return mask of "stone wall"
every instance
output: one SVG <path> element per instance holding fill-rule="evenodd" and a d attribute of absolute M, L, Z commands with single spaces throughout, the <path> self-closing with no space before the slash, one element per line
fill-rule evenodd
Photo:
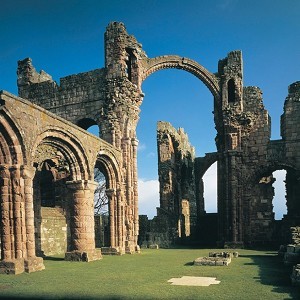
<path fill-rule="evenodd" d="M 36 219 L 36 243 L 37 241 L 36 249 L 40 256 L 50 256 L 58 254 L 64 254 L 67 250 L 67 235 L 68 231 L 66 218 L 62 210 L 58 208 L 42 207 L 41 210 L 41 218 Z"/>
<path fill-rule="evenodd" d="M 169 221 L 169 226 L 173 227 L 173 231 L 177 232 L 178 238 L 185 238 L 190 236 L 195 229 L 197 216 L 197 201 L 195 191 L 195 181 L 194 168 L 195 150 L 190 144 L 187 135 L 181 127 L 177 131 L 170 123 L 164 122 L 158 122 L 157 129 L 158 167 L 160 190 L 160 211 L 166 211 L 163 217 L 167 217 Z"/>
<path fill-rule="evenodd" d="M 218 161 L 218 211 L 217 220 L 218 242 L 222 245 L 238 245 L 270 242 L 277 238 L 274 229 L 272 171 L 286 169 L 286 193 L 287 213 L 282 223 L 285 229 L 299 224 L 300 220 L 300 152 L 300 123 L 300 83 L 296 82 L 290 85 L 281 120 L 281 140 L 271 141 L 270 118 L 263 104 L 262 91 L 257 87 L 243 87 L 243 61 L 241 51 L 232 51 L 219 61 L 217 73 L 212 73 L 192 59 L 175 55 L 164 55 L 153 58 L 148 58 L 141 45 L 133 36 L 128 34 L 123 23 L 113 22 L 107 26 L 105 34 L 105 67 L 98 69 L 65 77 L 57 84 L 46 71 L 37 72 L 29 58 L 18 62 L 18 86 L 20 98 L 5 92 L 1 92 L 0 107 L 0 155 L 1 205 L 6 208 L 1 211 L 1 233 L 2 261 L 12 259 L 16 269 L 7 271 L 16 273 L 42 268 L 42 263 L 36 269 L 30 262 L 35 263 L 33 195 L 46 203 L 50 199 L 55 204 L 65 202 L 70 228 L 70 238 L 68 242 L 68 259 L 89 261 L 99 256 L 95 250 L 94 225 L 92 201 L 95 186 L 93 170 L 95 166 L 99 167 L 107 179 L 107 192 L 109 201 L 110 249 L 115 252 L 138 253 L 138 236 L 139 232 L 137 154 L 138 141 L 136 135 L 136 128 L 144 95 L 141 88 L 143 81 L 152 73 L 163 69 L 178 68 L 194 75 L 208 87 L 214 99 L 214 119 L 217 132 L 216 141 L 217 153 L 197 158 L 183 130 L 176 130 L 167 123 L 160 123 L 158 130 L 159 173 L 161 199 L 157 218 L 153 223 L 158 236 L 166 231 L 165 241 L 190 238 L 195 231 L 202 230 L 196 223 L 205 213 L 202 176 L 213 161 Z M 66 193 L 62 196 L 56 193 L 57 198 L 39 196 L 34 185 L 36 172 L 40 174 L 41 194 L 47 190 L 45 182 L 52 176 L 55 182 L 63 184 Z M 84 130 L 95 124 L 99 126 L 101 139 L 91 135 Z M 12 234 L 12 227 L 17 226 L 18 230 Z M 28 258 L 26 264 L 20 262 Z"/>

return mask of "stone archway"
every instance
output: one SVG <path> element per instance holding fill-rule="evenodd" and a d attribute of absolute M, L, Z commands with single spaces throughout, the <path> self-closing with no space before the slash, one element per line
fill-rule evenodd
<path fill-rule="evenodd" d="M 263 244 L 267 241 L 277 246 L 288 243 L 288 234 L 290 226 L 295 226 L 299 223 L 300 215 L 300 205 L 299 199 L 300 191 L 299 186 L 300 170 L 296 168 L 296 166 L 288 162 L 271 161 L 267 164 L 258 166 L 255 171 L 251 173 L 248 177 L 244 178 L 245 190 L 245 196 L 244 201 L 250 209 L 249 212 L 249 217 L 244 223 L 244 229 L 245 239 L 254 244 Z M 275 220 L 275 214 L 273 209 L 274 189 L 273 184 L 276 180 L 273 176 L 273 172 L 279 170 L 286 170 L 285 189 L 285 197 L 281 201 L 285 202 L 287 211 L 282 220 Z"/>
<path fill-rule="evenodd" d="M 299 81 L 290 85 L 282 119 L 282 139 L 275 148 L 270 141 L 271 132 L 269 115 L 263 104 L 262 91 L 257 87 L 243 87 L 243 63 L 241 51 L 230 51 L 226 57 L 218 61 L 217 72 L 213 74 L 191 59 L 171 55 L 149 58 L 133 35 L 128 34 L 123 23 L 113 22 L 108 25 L 105 34 L 105 64 L 104 68 L 61 78 L 59 87 L 46 72 L 38 73 L 28 58 L 18 62 L 18 88 L 20 97 L 26 97 L 29 101 L 17 97 L 5 92 L 1 92 L 1 114 L 9 113 L 16 122 L 4 123 L 5 117 L 1 121 L 4 135 L 0 137 L 1 145 L 0 151 L 1 161 L 10 166 L 20 164 L 32 171 L 32 161 L 29 154 L 40 129 L 60 127 L 61 137 L 55 145 L 55 131 L 52 141 L 54 146 L 61 149 L 62 154 L 75 164 L 70 166 L 73 176 L 69 186 L 74 202 L 91 196 L 90 187 L 97 154 L 102 147 L 117 152 L 121 186 L 120 190 L 123 194 L 125 215 L 125 244 L 126 252 L 134 252 L 137 245 L 138 225 L 137 162 L 137 147 L 136 128 L 144 95 L 141 89 L 141 84 L 149 75 L 158 70 L 172 68 L 182 69 L 196 76 L 207 86 L 214 98 L 214 120 L 217 133 L 216 142 L 218 157 L 218 180 L 219 240 L 221 245 L 241 245 L 254 239 L 257 231 L 250 232 L 247 228 L 252 217 L 250 203 L 255 193 L 249 189 L 244 179 L 252 176 L 258 166 L 266 165 L 271 161 L 293 161 L 299 171 L 299 125 Z M 73 125 L 83 118 L 93 118 L 101 128 L 101 136 L 106 142 L 92 137 Z M 11 182 L 11 175 L 15 176 L 17 172 L 6 172 L 6 165 L 3 169 L 3 181 Z M 28 171 L 18 183 L 28 179 Z M 257 218 L 257 223 L 263 224 L 263 219 Z M 77 139 L 81 141 L 80 147 L 76 143 Z M 64 139 L 70 147 L 65 147 Z M 30 182 L 25 184 L 31 189 Z M 32 198 L 29 191 L 27 196 Z M 14 128 L 12 123 L 18 124 Z"/>
<path fill-rule="evenodd" d="M 159 70 L 172 68 L 181 69 L 190 73 L 194 75 L 202 81 L 208 88 L 214 97 L 219 99 L 221 94 L 220 85 L 220 79 L 210 72 L 201 65 L 195 61 L 191 59 L 185 57 L 181 57 L 176 55 L 164 55 L 166 56 L 161 56 L 149 59 L 142 59 L 141 64 L 143 70 L 141 76 L 141 81 L 143 81 L 150 75 L 155 72 Z"/>
<path fill-rule="evenodd" d="M 100 253 L 97 253 L 95 249 L 94 230 L 94 220 L 93 199 L 94 191 L 96 184 L 91 178 L 92 171 L 90 170 L 88 158 L 80 141 L 72 134 L 53 126 L 47 128 L 38 135 L 32 151 L 32 163 L 37 167 L 37 179 L 40 183 L 43 178 L 39 178 L 43 175 L 43 166 L 48 162 L 49 168 L 53 176 L 54 186 L 55 189 L 53 195 L 56 199 L 53 199 L 55 212 L 50 212 L 50 217 L 46 212 L 52 209 L 40 209 L 44 200 L 42 198 L 35 206 L 36 217 L 43 221 L 40 211 L 44 211 L 44 217 L 48 217 L 49 220 L 53 217 L 58 221 L 52 223 L 56 224 L 59 220 L 59 213 L 61 218 L 65 217 L 69 230 L 68 234 L 64 233 L 62 240 L 67 239 L 67 250 L 65 256 L 66 260 L 80 260 L 87 261 L 96 259 L 100 257 Z M 42 231 L 57 231 L 52 227 Z M 35 191 L 36 198 L 38 199 L 41 193 Z M 56 250 L 66 246 L 56 246 Z M 38 222 L 40 229 L 43 225 Z M 59 232 L 53 235 L 60 236 Z M 35 184 L 36 188 L 41 185 Z M 50 255 L 51 253 L 51 244 L 50 247 Z M 51 224 L 50 220 L 47 224 Z M 57 240 L 58 244 L 61 241 Z"/>
<path fill-rule="evenodd" d="M 33 207 L 32 180 L 34 169 L 30 166 L 25 164 L 27 161 L 26 149 L 24 139 L 19 128 L 17 120 L 9 116 L 10 114 L 4 106 L 0 111 L 0 169 L 0 193 L 1 213 L 0 218 L 1 222 L 0 229 L 1 256 L 0 267 L 0 273 L 13 274 L 18 274 L 24 272 L 31 272 L 44 269 L 43 259 L 36 257 L 34 239 L 34 224 Z"/>
<path fill-rule="evenodd" d="M 108 200 L 109 224 L 109 247 L 102 247 L 101 249 L 103 254 L 123 254 L 127 251 L 125 243 L 126 238 L 125 217 L 126 204 L 123 191 L 122 185 L 122 181 L 120 169 L 118 162 L 112 153 L 110 153 L 107 151 L 100 151 L 97 156 L 95 167 L 99 169 L 104 175 L 106 180 L 106 193 Z"/>

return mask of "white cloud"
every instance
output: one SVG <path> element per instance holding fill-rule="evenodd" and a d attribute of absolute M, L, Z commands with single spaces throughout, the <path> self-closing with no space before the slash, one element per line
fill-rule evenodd
<path fill-rule="evenodd" d="M 147 158 L 151 158 L 156 156 L 157 155 L 153 152 L 149 152 L 147 155 Z"/>
<path fill-rule="evenodd" d="M 142 151 L 146 149 L 146 145 L 143 143 L 139 143 L 138 146 L 137 150 L 140 151 Z"/>
<path fill-rule="evenodd" d="M 152 180 L 138 179 L 139 205 L 139 214 L 143 214 L 147 215 L 150 219 L 156 216 L 156 207 L 159 207 L 159 184 L 158 180 Z M 203 177 L 204 185 L 204 189 L 205 209 L 207 213 L 213 213 L 217 212 L 217 163 L 214 163 L 207 171 Z M 285 185 L 284 183 L 286 171 L 280 170 L 273 173 L 273 176 L 277 179 L 273 185 L 275 189 L 275 195 L 273 201 L 275 216 L 276 219 L 281 219 L 283 214 L 286 214 Z"/>
<path fill-rule="evenodd" d="M 155 215 L 156 217 L 156 207 L 159 207 L 159 181 L 157 180 L 149 180 L 139 179 L 138 182 L 139 204 L 139 215 L 147 215 L 151 220 Z"/>

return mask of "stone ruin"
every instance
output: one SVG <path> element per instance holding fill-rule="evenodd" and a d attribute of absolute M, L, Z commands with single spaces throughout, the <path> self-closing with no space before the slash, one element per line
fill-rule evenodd
<path fill-rule="evenodd" d="M 289 87 L 281 122 L 281 140 L 271 140 L 270 118 L 263 104 L 262 91 L 257 87 L 243 87 L 243 64 L 241 51 L 233 51 L 219 61 L 217 72 L 212 73 L 192 59 L 175 55 L 165 55 L 153 58 L 148 58 L 140 43 L 126 31 L 124 24 L 112 21 L 105 31 L 105 67 L 61 78 L 58 84 L 44 71 L 37 72 L 29 58 L 18 61 L 18 97 L 2 90 L 0 94 L 0 234 L 1 250 L 0 273 L 12 273 L 33 272 L 44 268 L 42 256 L 64 251 L 67 260 L 89 261 L 101 258 L 101 250 L 95 247 L 95 232 L 93 207 L 95 190 L 94 169 L 99 168 L 106 178 L 106 192 L 109 202 L 109 215 L 104 247 L 107 253 L 123 254 L 139 252 L 139 244 L 145 240 L 153 245 L 157 239 L 166 245 L 204 243 L 209 240 L 222 246 L 237 246 L 276 242 L 285 243 L 287 229 L 300 223 L 300 125 L 300 82 L 292 83 Z M 157 217 L 152 221 L 151 226 L 145 222 L 145 231 L 140 230 L 138 210 L 137 139 L 136 132 L 141 104 L 143 100 L 142 82 L 155 71 L 171 68 L 181 69 L 196 76 L 211 92 L 214 105 L 215 137 L 217 152 L 197 157 L 183 130 L 175 130 L 169 123 L 163 122 L 158 125 L 159 174 L 160 186 L 160 204 Z M 218 165 L 218 212 L 213 215 L 205 213 L 202 176 L 215 161 Z M 286 195 L 287 213 L 279 225 L 275 225 L 272 200 L 274 196 L 272 171 L 286 169 Z M 91 125 L 99 126 L 99 138 L 86 132 Z"/>
<path fill-rule="evenodd" d="M 231 263 L 232 257 L 237 258 L 239 254 L 235 251 L 236 252 L 210 252 L 208 257 L 200 257 L 194 260 L 194 265 L 197 266 L 227 266 Z"/>
<path fill-rule="evenodd" d="M 296 227 L 291 227 L 290 229 L 289 236 L 289 240 L 287 245 L 281 245 L 278 252 L 278 255 L 283 258 L 284 265 L 293 266 L 291 277 L 292 284 L 295 285 L 300 286 L 300 227 L 298 226 Z"/>

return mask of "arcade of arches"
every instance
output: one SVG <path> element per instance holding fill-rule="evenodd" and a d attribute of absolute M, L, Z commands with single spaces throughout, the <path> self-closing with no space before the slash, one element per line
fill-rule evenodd
<path fill-rule="evenodd" d="M 214 229 L 209 241 L 223 245 L 247 245 L 284 239 L 287 228 L 300 224 L 300 100 L 300 82 L 290 84 L 281 121 L 281 140 L 270 141 L 270 118 L 263 105 L 261 89 L 254 87 L 243 87 L 243 71 L 241 51 L 230 52 L 225 59 L 219 60 L 217 73 L 212 73 L 193 60 L 177 56 L 163 56 L 149 59 L 136 39 L 127 33 L 124 24 L 113 22 L 108 25 L 105 34 L 105 67 L 91 71 L 61 78 L 59 86 L 45 71 L 37 72 L 28 58 L 18 62 L 18 97 L 4 91 L 0 94 L 0 186 L 1 251 L 0 273 L 12 273 L 31 272 L 44 269 L 43 256 L 50 255 L 56 251 L 65 252 L 65 260 L 89 261 L 101 258 L 101 249 L 95 248 L 94 207 L 94 192 L 97 184 L 94 180 L 94 168 L 99 168 L 105 177 L 109 211 L 109 231 L 107 245 L 102 252 L 122 254 L 139 252 L 139 245 L 150 239 L 167 246 L 175 242 L 196 243 L 206 242 L 207 226 Z M 140 84 L 153 72 L 169 68 L 177 68 L 192 73 L 204 83 L 213 95 L 217 153 L 209 153 L 204 157 L 195 157 L 195 152 L 182 129 L 176 130 L 167 122 L 158 123 L 159 176 L 160 184 L 160 207 L 154 223 L 159 229 L 156 233 L 144 231 L 139 222 L 138 207 L 137 147 L 136 128 L 143 96 Z M 203 193 L 203 174 L 216 160 L 218 167 L 218 212 L 212 216 L 205 212 Z M 286 193 L 287 213 L 279 225 L 275 223 L 272 202 L 273 196 L 272 171 L 286 169 Z M 99 138 L 84 130 L 96 123 L 99 127 Z"/>

